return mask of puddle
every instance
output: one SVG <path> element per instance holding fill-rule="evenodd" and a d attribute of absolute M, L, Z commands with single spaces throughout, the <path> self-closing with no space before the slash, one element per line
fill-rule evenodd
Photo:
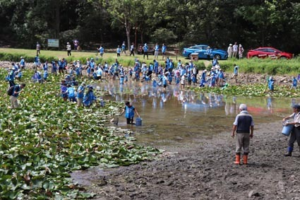
<path fill-rule="evenodd" d="M 180 148 L 193 145 L 201 138 L 210 138 L 216 133 L 231 131 L 232 124 L 238 111 L 238 107 L 240 103 L 246 103 L 250 112 L 253 116 L 256 124 L 272 122 L 280 120 L 282 117 L 291 112 L 290 106 L 298 100 L 292 99 L 276 99 L 264 97 L 257 97 L 253 98 L 245 97 L 230 97 L 221 95 L 209 94 L 198 94 L 191 91 L 180 91 L 178 87 L 174 86 L 170 86 L 165 90 L 159 87 L 152 87 L 151 83 L 138 83 L 130 82 L 124 85 L 119 85 L 116 80 L 115 82 L 105 82 L 100 85 L 101 89 L 106 91 L 106 95 L 102 98 L 121 102 L 130 101 L 138 111 L 143 119 L 143 126 L 139 127 L 127 125 L 124 116 L 119 116 L 119 127 L 132 130 L 139 144 L 150 145 L 159 148 L 167 149 Z"/>

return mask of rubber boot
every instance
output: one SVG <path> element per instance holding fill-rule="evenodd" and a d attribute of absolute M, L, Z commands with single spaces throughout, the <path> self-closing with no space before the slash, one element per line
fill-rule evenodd
<path fill-rule="evenodd" d="M 239 165 L 240 165 L 240 156 L 241 158 L 240 154 L 236 154 L 236 158 L 234 164 Z"/>
<path fill-rule="evenodd" d="M 288 157 L 292 156 L 293 148 L 294 147 L 288 147 L 288 151 L 287 154 L 284 155 L 287 157 Z"/>
<path fill-rule="evenodd" d="M 243 157 L 243 164 L 246 165 L 248 164 L 248 154 L 244 154 Z"/>

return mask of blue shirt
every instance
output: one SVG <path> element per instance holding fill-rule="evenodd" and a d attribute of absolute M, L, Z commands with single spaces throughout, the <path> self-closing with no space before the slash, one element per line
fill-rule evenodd
<path fill-rule="evenodd" d="M 159 45 L 156 45 L 155 47 L 155 51 L 159 51 Z"/>
<path fill-rule="evenodd" d="M 100 47 L 99 51 L 100 53 L 104 53 L 104 48 L 102 47 Z"/>
<path fill-rule="evenodd" d="M 238 71 L 239 67 L 237 66 L 235 66 L 234 69 L 234 74 L 237 75 L 238 73 Z"/>
<path fill-rule="evenodd" d="M 145 44 L 143 48 L 144 52 L 148 52 L 148 46 L 146 45 Z"/>
<path fill-rule="evenodd" d="M 73 87 L 69 87 L 67 90 L 68 94 L 68 97 L 71 98 L 75 97 L 75 89 Z"/>
<path fill-rule="evenodd" d="M 118 54 L 121 53 L 121 49 L 119 48 L 117 48 L 117 52 Z"/>
<path fill-rule="evenodd" d="M 83 86 L 79 86 L 78 90 L 77 91 L 77 97 L 82 99 L 84 97 L 84 93 L 85 87 Z"/>
<path fill-rule="evenodd" d="M 164 44 L 162 47 L 162 52 L 165 53 L 167 48 Z"/>

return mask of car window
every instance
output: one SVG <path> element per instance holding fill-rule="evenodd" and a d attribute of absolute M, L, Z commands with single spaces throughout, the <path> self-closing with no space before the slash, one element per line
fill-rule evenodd
<path fill-rule="evenodd" d="M 267 51 L 270 52 L 274 53 L 276 51 L 274 49 L 268 48 Z"/>
<path fill-rule="evenodd" d="M 263 48 L 260 48 L 256 49 L 256 51 L 267 52 L 267 49 Z"/>

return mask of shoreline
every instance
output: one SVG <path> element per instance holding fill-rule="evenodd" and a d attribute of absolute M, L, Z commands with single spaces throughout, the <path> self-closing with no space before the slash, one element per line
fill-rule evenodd
<path fill-rule="evenodd" d="M 254 137 L 251 141 L 250 149 L 249 162 L 248 166 L 237 166 L 233 165 L 235 152 L 235 139 L 230 138 L 230 133 L 219 133 L 211 139 L 201 141 L 198 147 L 177 153 L 165 153 L 157 160 L 150 162 L 143 162 L 137 165 L 101 171 L 98 167 L 93 171 L 92 176 L 87 176 L 90 172 L 86 171 L 84 176 L 80 177 L 81 183 L 96 183 L 88 185 L 82 184 L 88 190 L 97 194 L 97 199 L 105 200 L 112 199 L 181 199 L 189 200 L 204 199 L 221 199 L 225 200 L 240 199 L 300 199 L 300 177 L 298 173 L 300 151 L 296 148 L 293 157 L 283 157 L 286 150 L 288 137 L 284 136 L 280 133 L 282 124 L 278 121 L 273 123 L 261 124 L 255 127 Z"/>

